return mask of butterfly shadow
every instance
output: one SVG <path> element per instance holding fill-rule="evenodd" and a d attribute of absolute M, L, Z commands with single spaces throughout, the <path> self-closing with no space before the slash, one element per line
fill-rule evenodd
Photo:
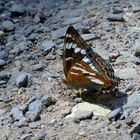
<path fill-rule="evenodd" d="M 97 91 L 88 91 L 84 92 L 81 96 L 82 100 L 90 103 L 99 105 L 103 105 L 112 110 L 116 109 L 117 108 L 122 108 L 127 102 L 127 94 L 124 93 L 120 91 L 116 91 L 115 93 L 111 92 L 113 93 L 100 93 Z"/>

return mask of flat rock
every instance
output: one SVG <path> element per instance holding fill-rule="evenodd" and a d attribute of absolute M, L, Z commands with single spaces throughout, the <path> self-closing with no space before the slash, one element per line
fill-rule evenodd
<path fill-rule="evenodd" d="M 135 12 L 139 12 L 140 10 L 140 6 L 136 6 L 136 5 L 132 7 L 132 11 Z"/>
<path fill-rule="evenodd" d="M 126 79 L 124 80 L 130 79 L 128 80 L 133 79 L 138 80 L 140 77 L 140 76 L 137 71 L 136 69 L 128 67 L 129 68 L 117 69 L 116 68 L 115 73 L 117 76 L 118 77 L 121 79 Z"/>
<path fill-rule="evenodd" d="M 116 21 L 123 22 L 124 21 L 123 14 L 108 14 L 106 17 L 107 20 L 112 21 Z"/>
<path fill-rule="evenodd" d="M 11 8 L 10 7 L 10 11 L 11 11 L 13 15 L 18 15 L 16 14 L 20 15 L 24 13 L 25 11 L 25 6 L 22 4 L 13 4 Z"/>
<path fill-rule="evenodd" d="M 55 38 L 60 38 L 64 37 L 66 33 L 67 27 L 63 27 L 65 28 L 61 28 L 57 30 L 51 32 L 52 37 Z"/>
<path fill-rule="evenodd" d="M 93 111 L 91 110 L 85 111 L 87 110 L 77 110 L 75 113 L 75 117 L 73 117 L 80 120 L 89 119 L 93 116 Z"/>
<path fill-rule="evenodd" d="M 13 31 L 15 29 L 15 25 L 13 24 L 14 23 L 9 20 L 5 20 L 7 21 L 3 21 L 2 24 L 3 29 L 7 31 Z"/>
<path fill-rule="evenodd" d="M 103 116 L 107 116 L 111 111 L 112 110 L 108 109 L 104 106 L 103 105 L 91 104 L 87 102 L 84 102 L 80 103 L 73 107 L 72 112 L 71 114 L 66 116 L 66 118 L 75 118 L 76 112 L 80 111 L 78 110 L 85 112 L 83 111 L 87 112 L 85 111 L 89 112 L 92 112 L 93 114 L 93 115 L 97 116 L 95 115 Z"/>
<path fill-rule="evenodd" d="M 127 104 L 136 105 L 140 105 L 140 93 L 136 92 L 134 93 L 128 97 L 128 101 Z"/>
<path fill-rule="evenodd" d="M 85 34 L 81 35 L 84 40 L 89 41 L 97 39 L 100 39 L 100 36 L 95 34 Z"/>
<path fill-rule="evenodd" d="M 16 84 L 18 88 L 23 87 L 27 87 L 28 83 L 28 74 L 24 73 L 23 73 L 21 74 L 20 74 L 18 78 L 16 80 Z"/>
<path fill-rule="evenodd" d="M 66 25 L 71 25 L 75 23 L 80 22 L 80 20 L 83 18 L 79 17 L 72 17 L 74 18 L 69 18 L 65 20 L 63 24 Z"/>
<path fill-rule="evenodd" d="M 42 71 L 44 69 L 44 65 L 42 64 L 36 64 L 31 67 L 32 71 Z"/>
<path fill-rule="evenodd" d="M 44 41 L 43 42 L 41 45 L 42 50 L 45 55 L 49 53 L 56 45 L 55 43 L 51 41 L 46 40 Z"/>

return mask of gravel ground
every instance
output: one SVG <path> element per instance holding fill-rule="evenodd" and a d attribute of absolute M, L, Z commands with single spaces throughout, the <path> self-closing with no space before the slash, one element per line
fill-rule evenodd
<path fill-rule="evenodd" d="M 41 1 L 33 0 L 16 0 L 12 1 L 8 0 L 1 0 L 0 3 L 0 140 L 82 140 L 140 140 L 140 52 L 140 0 L 129 1 L 121 0 L 64 0 L 39 0 Z M 106 60 L 110 61 L 116 75 L 121 79 L 118 86 L 118 96 L 114 97 L 106 94 L 100 95 L 96 92 L 92 91 L 83 93 L 83 95 L 79 96 L 79 91 L 69 89 L 63 84 L 62 80 L 64 77 L 62 61 L 63 47 L 64 36 L 68 25 L 72 25 L 76 28 L 91 47 Z"/>

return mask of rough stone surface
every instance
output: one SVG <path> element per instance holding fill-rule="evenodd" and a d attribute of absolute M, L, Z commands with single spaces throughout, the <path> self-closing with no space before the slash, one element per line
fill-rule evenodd
<path fill-rule="evenodd" d="M 140 100 L 139 96 L 140 90 L 140 59 L 139 55 L 140 37 L 140 12 L 139 8 L 140 0 L 125 0 L 121 1 L 117 0 L 50 0 L 30 0 L 26 1 L 22 0 L 13 1 L 7 0 L 1 0 L 0 3 L 0 139 L 5 140 L 16 140 L 20 139 L 29 140 L 47 140 L 51 139 L 82 140 L 140 140 L 139 130 L 140 110 Z M 110 90 L 106 92 L 81 89 L 75 89 L 68 86 L 62 81 L 65 77 L 63 62 L 63 52 L 64 40 L 67 28 L 72 25 L 84 39 L 88 45 L 83 45 L 83 41 L 80 42 L 77 35 L 72 38 L 75 42 L 79 42 L 76 46 L 86 49 L 91 47 L 93 51 L 100 55 L 97 59 L 93 52 L 89 49 L 93 64 L 98 71 L 98 76 L 105 70 L 104 66 L 105 61 L 98 62 L 101 57 L 107 60 L 114 70 L 117 77 L 120 78 L 118 85 L 115 86 L 116 90 Z M 75 49 L 75 45 L 71 43 L 71 34 L 67 34 L 69 44 Z M 20 78 L 17 85 L 16 80 L 24 73 L 28 75 L 28 80 L 26 81 L 26 75 Z M 22 83 L 23 87 L 18 88 L 19 83 Z M 24 85 L 24 81 L 28 82 L 27 86 Z M 76 53 L 76 60 L 80 53 Z M 71 55 L 72 49 L 69 50 L 69 55 Z M 68 70 L 71 64 L 69 60 Z M 102 70 L 98 68 L 99 64 L 102 68 Z M 104 85 L 108 85 L 107 81 Z M 90 74 L 94 75 L 91 71 Z M 75 51 L 79 51 L 77 48 Z"/>

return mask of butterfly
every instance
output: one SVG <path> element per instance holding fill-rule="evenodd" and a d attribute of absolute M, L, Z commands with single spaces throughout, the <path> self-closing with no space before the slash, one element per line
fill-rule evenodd
<path fill-rule="evenodd" d="M 107 90 L 107 91 L 112 89 L 116 86 L 118 82 L 117 79 L 114 74 L 114 71 L 109 63 L 105 60 L 99 55 L 95 52 L 93 50 L 80 35 L 77 31 L 73 26 L 69 26 L 66 32 L 64 43 L 63 61 L 64 73 L 66 78 L 64 81 L 64 83 L 73 88 L 77 89 L 82 88 L 80 89 L 99 90 Z"/>

